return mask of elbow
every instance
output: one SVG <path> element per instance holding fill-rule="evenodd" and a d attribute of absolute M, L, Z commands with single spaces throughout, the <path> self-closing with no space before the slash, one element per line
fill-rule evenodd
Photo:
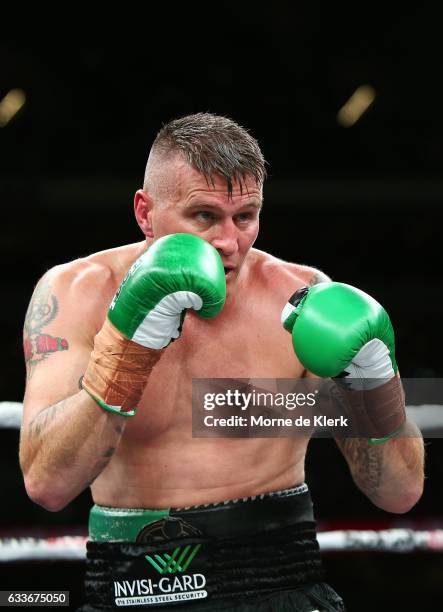
<path fill-rule="evenodd" d="M 59 487 L 56 487 L 54 479 L 48 479 L 46 475 L 38 465 L 34 455 L 30 453 L 22 438 L 20 442 L 19 460 L 24 482 L 24 486 L 27 494 L 31 501 L 36 504 L 51 512 L 57 512 L 66 507 L 71 500 L 58 492 Z"/>
<path fill-rule="evenodd" d="M 419 486 L 403 492 L 394 498 L 387 500 L 379 500 L 375 501 L 375 504 L 382 509 L 388 512 L 398 514 L 403 514 L 409 512 L 419 501 L 423 493 L 423 486 Z"/>
<path fill-rule="evenodd" d="M 36 482 L 29 478 L 25 477 L 24 482 L 26 491 L 28 496 L 32 502 L 42 507 L 46 510 L 52 512 L 59 512 L 67 506 L 70 500 L 62 497 L 56 493 L 55 489 L 49 486 L 45 486 L 40 482 Z"/>

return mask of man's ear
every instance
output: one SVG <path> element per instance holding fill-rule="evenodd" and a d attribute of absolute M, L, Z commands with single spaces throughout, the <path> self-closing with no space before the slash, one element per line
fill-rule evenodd
<path fill-rule="evenodd" d="M 153 238 L 152 215 L 153 201 L 147 193 L 140 188 L 135 194 L 134 199 L 134 211 L 137 222 L 142 231 L 147 238 Z"/>

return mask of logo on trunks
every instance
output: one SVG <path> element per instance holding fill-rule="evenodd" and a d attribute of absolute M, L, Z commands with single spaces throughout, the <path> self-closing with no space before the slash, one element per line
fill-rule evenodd
<path fill-rule="evenodd" d="M 206 598 L 208 594 L 204 588 L 206 584 L 206 578 L 202 573 L 188 574 L 183 573 L 189 568 L 191 563 L 201 548 L 201 544 L 190 545 L 177 547 L 172 551 L 159 554 L 144 555 L 144 558 L 155 571 L 162 577 L 157 581 L 154 576 L 133 580 L 114 581 L 114 592 L 115 606 L 120 606 L 157 605 L 163 603 L 177 603 Z"/>
<path fill-rule="evenodd" d="M 189 523 L 180 518 L 168 516 L 164 518 L 148 524 L 137 534 L 136 543 L 147 543 L 153 545 L 165 543 L 178 538 L 193 537 L 198 537 L 202 535 L 202 532 Z"/>
<path fill-rule="evenodd" d="M 186 546 L 180 555 L 181 547 L 178 547 L 173 551 L 172 556 L 166 553 L 162 556 L 158 554 L 154 555 L 155 559 L 148 555 L 145 556 L 146 560 L 161 574 L 168 573 L 184 572 L 188 567 L 202 545 L 198 544 L 193 547 L 190 545 Z"/>

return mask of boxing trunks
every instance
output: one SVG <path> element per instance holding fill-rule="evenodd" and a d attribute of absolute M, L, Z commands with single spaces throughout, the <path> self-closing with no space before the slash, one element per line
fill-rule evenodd
<path fill-rule="evenodd" d="M 266 610 L 299 610 L 304 612 L 344 610 L 342 600 L 323 580 L 323 572 L 316 535 L 312 504 L 307 485 L 303 484 L 294 488 L 238 500 L 179 509 L 154 510 L 113 508 L 98 506 L 91 508 L 85 587 L 86 602 L 81 611 L 138 609 L 191 611 Z"/>

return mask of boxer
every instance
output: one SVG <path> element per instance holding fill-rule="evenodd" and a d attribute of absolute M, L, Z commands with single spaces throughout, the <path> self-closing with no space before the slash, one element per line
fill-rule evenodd
<path fill-rule="evenodd" d="M 378 352 L 367 349 L 368 337 L 351 346 L 340 339 L 346 325 L 336 315 L 351 297 L 342 288 L 333 308 L 319 306 L 318 294 L 333 302 L 328 276 L 307 266 L 286 262 L 252 247 L 258 234 L 266 162 L 255 139 L 233 120 L 202 112 L 172 121 L 161 128 L 151 148 L 143 185 L 135 194 L 133 209 L 144 239 L 57 266 L 45 274 L 36 288 L 27 313 L 24 334 L 28 370 L 19 456 L 29 498 L 51 511 L 59 511 L 89 486 L 94 502 L 90 517 L 85 610 L 130 608 L 198 610 L 344 610 L 342 599 L 325 582 L 316 538 L 313 508 L 303 471 L 309 438 L 192 438 L 192 380 L 196 378 L 271 379 L 328 376 L 343 380 L 362 360 L 377 369 Z M 357 484 L 373 503 L 390 512 L 405 512 L 419 500 L 423 485 L 423 445 L 420 436 L 398 436 L 383 423 L 378 436 L 338 441 Z M 335 328 L 334 350 L 315 360 L 306 359 L 305 347 L 324 334 L 323 347 L 331 343 L 330 326 Z M 393 398 L 386 402 L 398 430 L 412 427 Z M 383 342 L 393 363 L 393 344 L 377 333 L 370 338 Z M 289 313 L 285 306 L 289 296 L 303 288 L 304 299 L 294 299 Z M 323 365 L 333 360 L 344 369 L 324 374 Z M 365 297 L 359 308 L 360 326 L 365 316 Z"/>

